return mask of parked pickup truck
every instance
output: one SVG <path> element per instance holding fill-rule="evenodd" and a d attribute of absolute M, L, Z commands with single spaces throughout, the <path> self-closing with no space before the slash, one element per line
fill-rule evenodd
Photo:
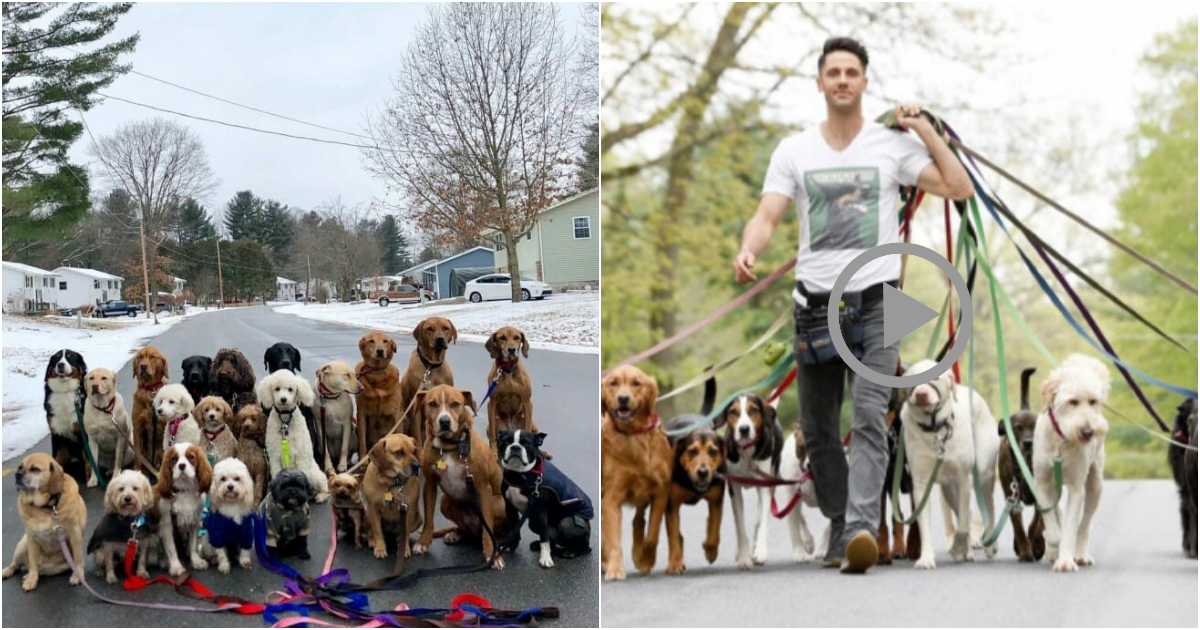
<path fill-rule="evenodd" d="M 138 312 L 143 310 L 142 305 L 119 300 L 110 301 L 96 308 L 93 313 L 93 317 L 106 317 L 124 315 L 131 317 L 136 316 Z"/>
<path fill-rule="evenodd" d="M 374 291 L 369 294 L 369 300 L 378 302 L 381 307 L 386 307 L 391 302 L 420 302 L 423 294 L 425 300 L 432 300 L 434 296 L 432 292 L 424 289 L 419 289 L 413 285 L 405 284 L 394 285 L 386 291 Z"/>

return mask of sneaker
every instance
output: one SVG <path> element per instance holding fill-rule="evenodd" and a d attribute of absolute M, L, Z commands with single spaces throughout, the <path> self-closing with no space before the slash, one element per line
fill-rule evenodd
<path fill-rule="evenodd" d="M 824 557 L 822 566 L 825 568 L 839 568 L 842 564 L 845 552 L 845 547 L 841 528 L 831 530 L 828 549 Z"/>
<path fill-rule="evenodd" d="M 849 540 L 845 546 L 844 558 L 840 569 L 842 573 L 852 573 L 859 574 L 864 573 L 878 562 L 878 547 L 874 535 L 868 530 L 858 530 Z"/>

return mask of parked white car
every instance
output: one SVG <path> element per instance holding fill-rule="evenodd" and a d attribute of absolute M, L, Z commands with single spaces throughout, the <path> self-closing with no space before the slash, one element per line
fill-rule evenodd
<path fill-rule="evenodd" d="M 477 303 L 488 300 L 506 300 L 511 299 L 511 276 L 507 274 L 491 274 L 477 278 L 466 283 L 463 295 L 473 303 Z M 552 288 L 546 283 L 529 279 L 521 279 L 521 295 L 523 300 L 535 299 L 540 300 L 552 294 Z"/>

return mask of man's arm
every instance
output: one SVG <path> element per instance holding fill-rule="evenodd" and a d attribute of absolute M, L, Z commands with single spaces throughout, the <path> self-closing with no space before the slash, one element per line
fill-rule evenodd
<path fill-rule="evenodd" d="M 924 144 L 933 159 L 933 163 L 926 166 L 918 175 L 917 186 L 928 193 L 945 198 L 957 200 L 965 200 L 973 195 L 974 189 L 966 170 L 944 141 L 940 138 L 930 122 L 925 117 L 920 115 L 920 106 L 915 104 L 905 104 L 898 107 L 895 113 L 896 120 L 902 129 L 914 131 Z"/>
<path fill-rule="evenodd" d="M 785 195 L 777 193 L 767 193 L 762 196 L 757 212 L 744 229 L 741 249 L 733 262 L 736 280 L 740 283 L 747 283 L 757 280 L 756 275 L 752 272 L 757 256 L 767 247 L 774 231 L 786 214 L 793 200 Z"/>

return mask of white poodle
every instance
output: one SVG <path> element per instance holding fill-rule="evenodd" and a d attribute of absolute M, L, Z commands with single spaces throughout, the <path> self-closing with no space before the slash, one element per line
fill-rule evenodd
<path fill-rule="evenodd" d="M 314 502 L 322 503 L 329 499 L 328 480 L 314 459 L 312 438 L 299 408 L 300 403 L 312 407 L 315 394 L 307 381 L 288 370 L 279 370 L 259 382 L 257 389 L 258 402 L 270 410 L 266 430 L 266 446 L 272 479 L 285 467 L 283 459 L 283 444 L 285 439 L 289 447 L 289 461 L 286 467 L 296 469 L 304 473 L 317 492 Z"/>
<path fill-rule="evenodd" d="M 178 443 L 201 444 L 201 428 L 192 415 L 195 406 L 195 402 L 183 384 L 168 384 L 159 389 L 154 398 L 153 403 L 158 422 L 166 425 L 163 434 L 163 451 L 165 452 Z"/>
<path fill-rule="evenodd" d="M 1101 498 L 1105 457 L 1104 439 L 1109 427 L 1101 412 L 1111 386 L 1108 368 L 1096 358 L 1074 353 L 1058 368 L 1052 372 L 1042 388 L 1042 411 L 1038 417 L 1034 435 L 1033 470 L 1039 500 L 1046 504 L 1057 499 L 1053 470 L 1055 457 L 1061 454 L 1063 465 L 1063 490 L 1067 497 L 1064 521 L 1057 506 L 1045 518 L 1048 561 L 1052 563 L 1054 572 L 1075 572 L 1079 565 L 1088 566 L 1094 563 L 1088 547 L 1091 520 Z"/>
<path fill-rule="evenodd" d="M 971 511 L 973 489 L 972 466 L 976 467 L 982 488 L 984 504 L 991 515 L 995 515 L 993 500 L 999 444 L 997 424 L 985 400 L 968 387 L 954 383 L 952 374 L 947 371 L 927 383 L 914 387 L 900 411 L 904 429 L 904 443 L 913 476 L 913 492 L 923 497 L 935 464 L 938 440 L 943 440 L 944 460 L 936 481 L 941 489 L 943 500 L 955 517 L 950 555 L 956 561 L 970 561 Z M 927 504 L 917 519 L 922 538 L 921 555 L 914 566 L 919 569 L 935 569 L 930 520 L 931 505 Z M 923 373 L 934 367 L 935 361 L 924 360 L 911 367 L 907 374 Z M 994 543 L 984 550 L 988 558 L 994 557 L 998 546 Z"/>
<path fill-rule="evenodd" d="M 246 465 L 240 460 L 232 457 L 221 460 L 214 466 L 212 480 L 208 494 L 211 501 L 211 510 L 206 525 L 209 535 L 208 540 L 221 573 L 226 574 L 230 572 L 230 550 L 234 549 L 238 551 L 239 564 L 246 569 L 251 568 L 253 541 L 253 522 L 250 515 L 255 509 L 253 480 Z"/>

